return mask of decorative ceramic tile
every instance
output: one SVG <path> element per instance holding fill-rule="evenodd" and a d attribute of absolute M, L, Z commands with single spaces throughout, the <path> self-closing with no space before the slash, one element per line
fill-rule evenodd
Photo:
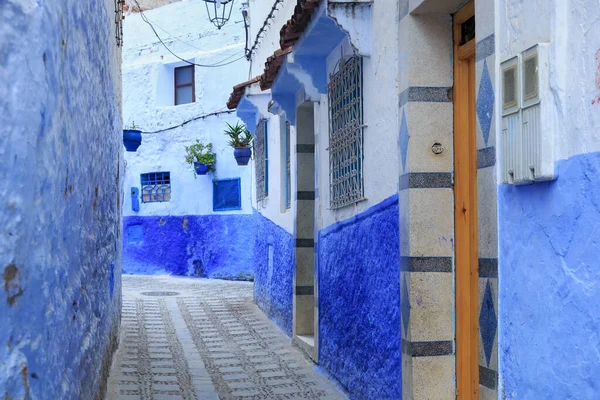
<path fill-rule="evenodd" d="M 494 303 L 490 280 L 488 278 L 480 310 L 479 320 L 481 336 L 487 364 L 489 367 L 492 354 L 497 328 L 497 318 Z"/>
<path fill-rule="evenodd" d="M 486 146 L 488 142 L 493 118 L 494 104 L 494 91 L 488 68 L 487 61 L 484 61 L 483 69 L 479 87 L 479 90 L 477 98 L 476 109 L 479 122 Z"/>
<path fill-rule="evenodd" d="M 400 131 L 400 149 L 402 158 L 401 162 L 402 162 L 403 171 L 406 171 L 407 159 L 409 139 L 409 135 L 407 122 L 405 112 L 403 109 L 402 113 L 402 117 Z"/>

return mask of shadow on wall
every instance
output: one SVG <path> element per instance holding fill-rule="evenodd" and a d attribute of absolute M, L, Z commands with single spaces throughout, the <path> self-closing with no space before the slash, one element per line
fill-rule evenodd
<path fill-rule="evenodd" d="M 134 216 L 124 218 L 123 272 L 129 274 L 165 274 L 204 277 L 219 279 L 254 281 L 254 268 L 253 263 L 255 234 L 255 221 L 253 215 L 218 215 L 162 217 L 140 217 Z"/>

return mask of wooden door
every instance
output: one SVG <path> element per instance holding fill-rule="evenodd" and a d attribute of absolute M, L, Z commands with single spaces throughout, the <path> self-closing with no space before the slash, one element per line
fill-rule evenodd
<path fill-rule="evenodd" d="M 474 4 L 472 0 L 454 14 L 454 151 L 455 239 L 456 316 L 456 355 L 457 399 L 479 399 L 478 346 L 479 342 L 478 309 L 478 263 L 477 208 L 477 172 L 475 88 L 475 33 Z"/>

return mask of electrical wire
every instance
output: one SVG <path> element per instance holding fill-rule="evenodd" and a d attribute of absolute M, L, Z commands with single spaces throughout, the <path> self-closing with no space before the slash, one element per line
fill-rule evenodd
<path fill-rule="evenodd" d="M 142 20 L 148 24 L 160 42 L 165 48 L 171 54 L 178 59 L 190 65 L 207 68 L 213 68 L 220 67 L 231 64 L 240 60 L 247 57 L 243 54 L 242 56 L 231 61 L 225 63 L 222 60 L 217 63 L 213 64 L 199 64 L 188 61 L 174 53 L 164 42 L 152 24 L 145 15 L 138 1 L 134 0 L 138 8 Z"/>
<path fill-rule="evenodd" d="M 182 127 L 187 124 L 194 121 L 208 118 L 208 117 L 234 113 L 237 110 L 227 110 L 223 111 L 217 111 L 202 115 L 195 117 L 185 121 L 180 124 L 159 130 L 146 132 L 146 131 L 142 132 L 145 134 L 153 134 L 171 130 Z"/>
<path fill-rule="evenodd" d="M 247 59 L 250 60 L 253 53 L 256 49 L 259 43 L 261 36 L 269 24 L 269 20 L 274 18 L 274 14 L 277 9 L 278 5 L 285 0 L 275 0 L 275 1 L 270 11 L 264 21 L 262 26 L 257 33 L 255 40 L 253 45 L 247 53 L 246 56 Z"/>

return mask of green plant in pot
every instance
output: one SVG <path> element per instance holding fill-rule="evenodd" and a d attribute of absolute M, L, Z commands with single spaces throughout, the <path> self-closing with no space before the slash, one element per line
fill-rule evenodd
<path fill-rule="evenodd" d="M 215 173 L 216 171 L 216 154 L 212 150 L 212 143 L 204 144 L 200 140 L 196 140 L 196 143 L 185 147 L 186 152 L 186 156 L 185 158 L 186 162 L 194 167 L 195 174 L 200 175 L 206 175 L 209 171 Z"/>
<path fill-rule="evenodd" d="M 244 166 L 248 164 L 252 153 L 251 146 L 253 137 L 245 125 L 238 122 L 235 126 L 228 123 L 226 123 L 228 127 L 224 132 L 230 138 L 229 145 L 234 148 L 234 156 L 238 165 Z"/>

